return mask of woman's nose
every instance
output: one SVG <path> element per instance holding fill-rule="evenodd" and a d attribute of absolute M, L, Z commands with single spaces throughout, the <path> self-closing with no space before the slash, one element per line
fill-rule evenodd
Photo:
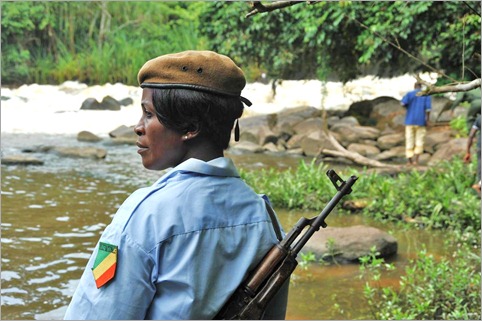
<path fill-rule="evenodd" d="M 141 123 L 141 121 L 139 121 L 139 123 L 134 127 L 134 131 L 138 136 L 142 136 L 144 133 L 144 127 Z"/>

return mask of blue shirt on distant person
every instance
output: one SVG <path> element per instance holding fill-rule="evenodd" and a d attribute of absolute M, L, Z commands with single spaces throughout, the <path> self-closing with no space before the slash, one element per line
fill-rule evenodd
<path fill-rule="evenodd" d="M 419 88 L 413 90 L 409 92 L 402 98 L 401 102 L 407 109 L 405 120 L 405 125 L 426 126 L 426 112 L 431 111 L 431 96 L 419 96 L 415 95 L 421 90 Z"/>
<path fill-rule="evenodd" d="M 137 190 L 119 208 L 111 223 L 102 234 L 100 242 L 118 246 L 115 277 L 100 288 L 96 287 L 92 269 L 99 247 L 94 250 L 66 313 L 65 319 L 212 319 L 250 270 L 261 260 L 263 255 L 278 241 L 265 206 L 265 201 L 240 179 L 238 172 L 230 159 L 221 157 L 208 162 L 191 158 L 172 169 L 151 186 Z M 287 286 L 273 301 L 280 299 L 283 303 L 272 302 L 268 312 L 271 318 L 284 319 L 286 310 Z"/>

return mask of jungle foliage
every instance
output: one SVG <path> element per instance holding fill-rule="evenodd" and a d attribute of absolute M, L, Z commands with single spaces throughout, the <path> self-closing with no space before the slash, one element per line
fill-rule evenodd
<path fill-rule="evenodd" d="M 432 1 L 428 2 L 384 1 L 324 1 L 297 5 L 286 9 L 245 18 L 250 6 L 244 1 L 179 1 L 129 2 L 99 1 L 61 2 L 1 1 L 2 84 L 43 83 L 60 83 L 66 80 L 77 80 L 91 85 L 109 82 L 120 82 L 135 86 L 137 71 L 146 60 L 162 54 L 191 49 L 215 50 L 230 56 L 243 67 L 250 81 L 256 80 L 264 71 L 272 78 L 295 79 L 336 79 L 346 81 L 368 73 L 383 76 L 392 76 L 427 69 L 425 63 L 438 68 L 458 79 L 472 79 L 480 76 L 480 5 L 471 1 Z M 421 62 L 412 59 L 383 39 L 392 42 L 418 58 Z"/>

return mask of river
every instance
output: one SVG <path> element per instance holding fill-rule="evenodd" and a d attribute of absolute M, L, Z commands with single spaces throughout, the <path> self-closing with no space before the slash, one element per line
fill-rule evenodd
<path fill-rule="evenodd" d="M 161 174 L 143 168 L 133 145 L 112 145 L 107 138 L 94 146 L 108 149 L 107 159 L 101 160 L 60 157 L 53 154 L 35 154 L 45 162 L 42 166 L 1 166 L 2 190 L 2 233 L 1 237 L 2 251 L 1 289 L 2 301 L 2 319 L 61 319 L 88 259 L 100 235 L 124 199 L 137 188 L 153 183 Z M 314 263 L 309 265 L 307 269 L 297 268 L 290 289 L 287 319 L 372 319 L 362 293 L 363 281 L 358 278 L 360 267 L 356 264 L 327 266 Z M 444 246 L 446 235 L 432 231 L 398 231 L 393 225 L 376 223 L 358 215 L 337 215 L 336 210 L 326 221 L 331 226 L 370 225 L 392 233 L 398 241 L 398 255 L 392 259 L 397 267 L 396 272 L 383 277 L 386 284 L 396 284 L 407 262 L 424 246 L 431 253 L 437 256 L 445 255 L 452 250 Z M 2 155 L 19 154 L 22 149 L 43 145 L 68 146 L 93 145 L 77 142 L 75 135 L 20 134 L 2 133 Z M 238 167 L 248 170 L 272 167 L 286 169 L 296 166 L 300 161 L 300 157 L 285 157 L 258 154 L 240 155 L 230 155 Z M 289 230 L 301 216 L 312 217 L 318 213 L 277 209 L 284 229 Z"/>

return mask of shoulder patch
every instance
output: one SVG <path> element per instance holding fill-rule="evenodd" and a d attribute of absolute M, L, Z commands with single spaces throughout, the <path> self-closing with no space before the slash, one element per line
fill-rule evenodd
<path fill-rule="evenodd" d="M 118 247 L 115 245 L 99 242 L 99 247 L 97 255 L 95 259 L 94 265 L 92 269 L 94 278 L 97 288 L 101 287 L 114 278 L 116 269 L 117 261 L 117 255 Z"/>

